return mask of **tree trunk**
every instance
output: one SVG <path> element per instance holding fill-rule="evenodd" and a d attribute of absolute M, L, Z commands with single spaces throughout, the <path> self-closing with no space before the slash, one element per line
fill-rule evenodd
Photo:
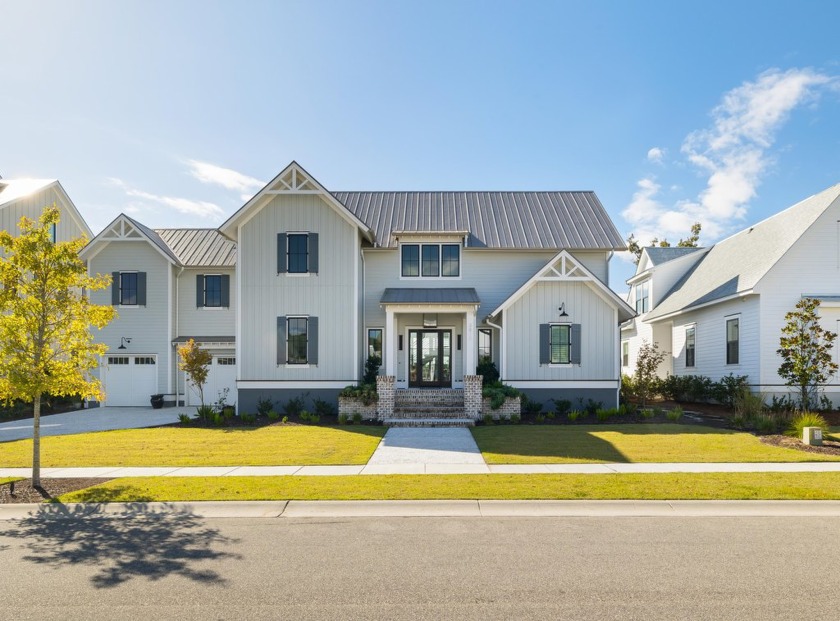
<path fill-rule="evenodd" d="M 33 455 L 32 478 L 32 487 L 41 486 L 40 473 L 40 421 L 41 399 L 41 394 L 35 395 L 33 406 L 34 415 L 33 420 Z"/>

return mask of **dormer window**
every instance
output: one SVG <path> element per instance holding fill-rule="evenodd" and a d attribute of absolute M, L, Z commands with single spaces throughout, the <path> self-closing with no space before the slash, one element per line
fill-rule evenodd
<path fill-rule="evenodd" d="M 455 278 L 460 277 L 460 244 L 423 243 L 421 244 L 401 244 L 401 277 L 406 278 Z"/>
<path fill-rule="evenodd" d="M 649 311 L 649 294 L 650 280 L 643 282 L 636 285 L 636 292 L 635 309 L 638 314 L 642 314 Z"/>

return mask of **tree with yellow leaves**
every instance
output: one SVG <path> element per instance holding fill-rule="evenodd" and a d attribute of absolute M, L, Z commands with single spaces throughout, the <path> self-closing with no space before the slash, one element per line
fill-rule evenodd
<path fill-rule="evenodd" d="M 5 230 L 0 231 L 0 372 L 0 399 L 9 402 L 18 399 L 34 403 L 32 486 L 40 486 L 40 416 L 42 395 L 79 395 L 85 398 L 102 399 L 101 383 L 90 374 L 107 348 L 94 342 L 91 327 L 102 328 L 114 318 L 113 307 L 93 305 L 84 292 L 106 288 L 110 283 L 110 276 L 90 276 L 78 253 L 88 243 L 84 237 L 65 242 L 52 243 L 50 230 L 60 219 L 59 210 L 54 205 L 45 209 L 37 222 L 24 217 L 19 222 L 19 236 L 14 236 Z"/>

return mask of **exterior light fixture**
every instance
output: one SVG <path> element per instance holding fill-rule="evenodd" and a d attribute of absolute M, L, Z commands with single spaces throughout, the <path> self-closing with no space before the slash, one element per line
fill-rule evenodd
<path fill-rule="evenodd" d="M 130 344 L 132 340 L 131 338 L 125 337 L 121 337 L 121 344 L 118 348 L 118 349 L 123 350 L 127 349 L 126 344 Z"/>
<path fill-rule="evenodd" d="M 560 317 L 568 317 L 568 315 L 565 308 L 565 303 L 566 302 L 562 303 L 558 310 L 560 311 Z"/>

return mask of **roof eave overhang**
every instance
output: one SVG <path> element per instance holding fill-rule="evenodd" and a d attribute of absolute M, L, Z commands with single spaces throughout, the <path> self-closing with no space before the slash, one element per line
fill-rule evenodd
<path fill-rule="evenodd" d="M 645 322 L 650 323 L 655 323 L 667 320 L 686 313 L 706 308 L 718 304 L 747 297 L 758 294 L 753 288 L 748 290 L 696 305 L 690 306 L 658 316 L 645 318 Z"/>

